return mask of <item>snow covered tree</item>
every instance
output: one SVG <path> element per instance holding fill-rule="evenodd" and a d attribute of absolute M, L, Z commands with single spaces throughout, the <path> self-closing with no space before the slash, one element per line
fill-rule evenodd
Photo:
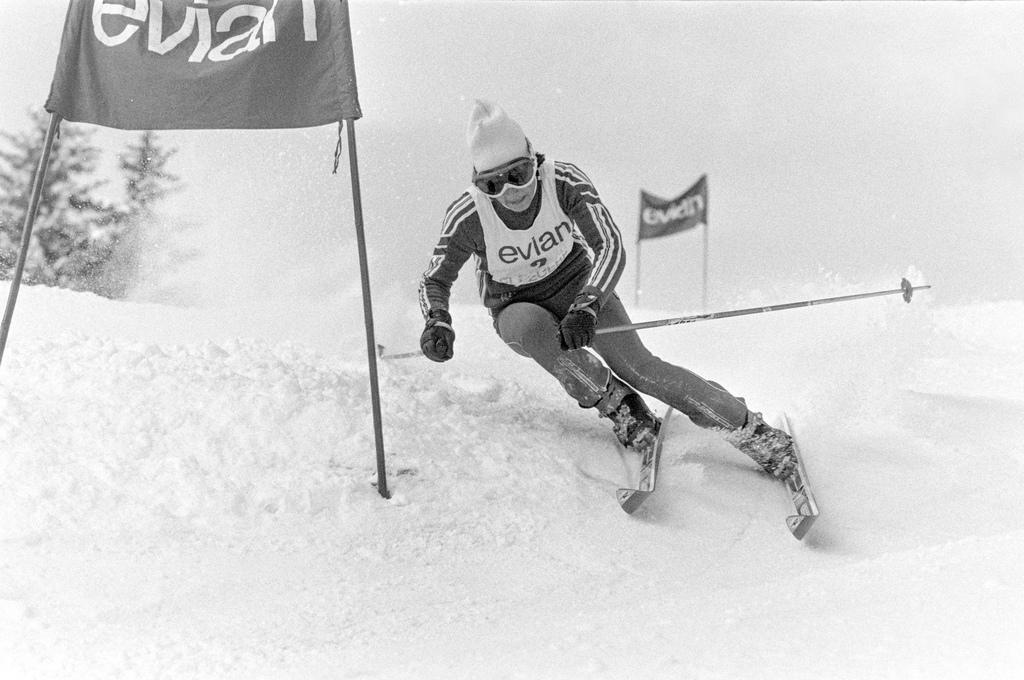
<path fill-rule="evenodd" d="M 53 144 L 25 268 L 25 283 L 38 283 L 90 291 L 107 297 L 123 298 L 139 278 L 139 258 L 144 238 L 154 239 L 144 231 L 157 231 L 155 205 L 179 187 L 179 179 L 167 171 L 166 164 L 176 151 L 162 148 L 153 132 L 147 130 L 119 156 L 119 165 L 124 181 L 124 201 L 116 203 L 102 197 L 99 192 L 108 182 L 97 175 L 101 151 L 91 143 L 92 129 L 65 122 Z M 11 278 L 16 261 L 33 175 L 39 162 L 49 117 L 43 110 L 29 112 L 34 126 L 29 132 L 17 134 L 0 132 L 4 145 L 0 145 L 0 277 Z"/>
<path fill-rule="evenodd" d="M 176 252 L 167 242 L 164 226 L 156 211 L 158 202 L 181 188 L 180 178 L 168 171 L 167 164 L 178 150 L 164 148 L 153 131 L 143 131 L 135 143 L 129 144 L 125 152 L 119 155 L 119 167 L 124 181 L 125 201 L 118 218 L 125 228 L 118 233 L 110 260 L 99 283 L 103 293 L 113 298 L 122 298 L 136 285 L 143 274 L 141 260 L 143 248 L 162 250 L 161 257 L 152 259 L 162 262 L 175 259 Z"/>
<path fill-rule="evenodd" d="M 171 157 L 177 153 L 176 149 L 164 149 L 158 142 L 156 135 L 153 131 L 143 131 L 137 144 L 129 145 L 127 152 L 120 156 L 120 167 L 124 174 L 126 182 L 128 211 L 129 216 L 150 216 L 155 203 L 180 187 L 180 178 L 167 171 L 166 166 Z"/>
<path fill-rule="evenodd" d="M 126 227 L 119 208 L 96 193 L 106 182 L 95 178 L 100 152 L 91 142 L 92 130 L 66 122 L 53 144 L 25 268 L 24 282 L 61 286 L 79 290 L 93 290 L 110 257 L 117 239 Z M 34 127 L 27 133 L 0 132 L 0 138 L 6 142 L 0 149 L 0 276 L 8 278 L 12 276 L 20 245 L 21 233 L 34 174 L 41 155 L 49 116 L 43 110 L 30 111 Z"/>

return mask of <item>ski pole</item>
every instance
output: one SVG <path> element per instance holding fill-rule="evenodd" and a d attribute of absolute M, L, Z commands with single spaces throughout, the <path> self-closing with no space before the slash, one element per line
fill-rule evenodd
<path fill-rule="evenodd" d="M 390 360 L 411 358 L 423 356 L 422 351 L 414 351 L 399 353 L 385 353 L 385 346 L 377 343 L 378 357 L 383 360 Z"/>
<path fill-rule="evenodd" d="M 900 289 L 855 294 L 754 308 L 707 313 L 684 317 L 662 319 L 597 329 L 595 334 L 602 334 L 697 322 L 708 320 L 777 311 L 866 298 L 898 294 L 902 294 L 904 301 L 910 303 L 914 291 L 930 289 L 931 285 L 913 286 L 906 278 L 902 278 Z"/>

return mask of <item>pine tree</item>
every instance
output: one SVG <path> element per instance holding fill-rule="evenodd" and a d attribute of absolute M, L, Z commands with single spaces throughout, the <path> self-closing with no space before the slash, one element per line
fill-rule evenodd
<path fill-rule="evenodd" d="M 125 152 L 119 155 L 119 167 L 124 181 L 125 203 L 117 219 L 127 228 L 121 230 L 114 244 L 114 250 L 100 283 L 103 294 L 121 299 L 138 283 L 141 276 L 141 257 L 144 247 L 164 251 L 149 260 L 163 263 L 168 259 L 174 259 L 176 254 L 167 242 L 165 227 L 156 210 L 159 202 L 181 188 L 180 178 L 169 172 L 166 166 L 178 150 L 163 148 L 153 131 L 143 131 L 135 143 L 129 144 Z"/>
<path fill-rule="evenodd" d="M 128 145 L 127 153 L 120 155 L 120 167 L 125 176 L 129 216 L 147 217 L 152 215 L 154 204 L 174 191 L 180 189 L 180 178 L 168 172 L 166 166 L 171 157 L 177 153 L 176 149 L 167 150 L 160 146 L 154 131 L 143 131 L 137 144 Z"/>
<path fill-rule="evenodd" d="M 119 208 L 96 193 L 106 182 L 95 178 L 100 152 L 91 142 L 92 131 L 84 127 L 64 122 L 58 137 L 54 139 L 25 268 L 24 282 L 67 287 L 78 290 L 93 290 L 127 224 Z M 28 133 L 0 133 L 8 148 L 0 147 L 0 276 L 11 278 L 20 246 L 21 232 L 33 176 L 40 159 L 49 117 L 43 110 L 29 112 L 34 125 Z"/>

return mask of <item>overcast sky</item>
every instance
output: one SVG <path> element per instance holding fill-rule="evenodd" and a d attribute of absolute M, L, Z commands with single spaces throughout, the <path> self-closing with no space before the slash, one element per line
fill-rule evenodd
<path fill-rule="evenodd" d="M 520 122 L 539 151 L 576 163 L 591 176 L 624 233 L 632 257 L 619 290 L 631 302 L 636 272 L 635 236 L 640 188 L 669 198 L 707 173 L 710 193 L 710 305 L 762 296 L 775 303 L 835 279 L 863 287 L 894 287 L 910 266 L 934 287 L 938 303 L 1024 296 L 1024 3 L 655 3 L 353 2 L 351 7 L 358 86 L 364 117 L 356 127 L 376 307 L 382 311 L 415 304 L 416 280 L 426 264 L 446 207 L 466 187 L 470 170 L 463 132 L 474 97 L 497 100 Z M 335 131 L 327 127 L 296 131 L 167 132 L 160 139 L 180 149 L 172 167 L 189 186 L 167 209 L 195 218 L 206 257 L 196 272 L 211 299 L 358 288 L 347 168 L 331 176 Z M 28 107 L 42 104 L 49 90 L 66 6 L 62 0 L 4 0 L 0 21 L 0 129 L 25 129 Z M 642 282 L 644 305 L 683 312 L 700 307 L 701 247 L 699 231 L 643 243 Z M 99 131 L 94 138 L 112 154 L 132 137 L 127 132 Z M 469 265 L 456 288 L 461 300 L 475 297 Z"/>

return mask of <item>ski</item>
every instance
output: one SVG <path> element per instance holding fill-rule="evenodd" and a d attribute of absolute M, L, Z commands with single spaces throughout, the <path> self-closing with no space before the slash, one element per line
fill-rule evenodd
<path fill-rule="evenodd" d="M 793 474 L 784 482 L 794 509 L 794 514 L 788 516 L 786 522 L 790 531 L 796 539 L 802 540 L 816 520 L 819 514 L 818 507 L 810 486 L 803 460 L 787 416 L 782 414 L 780 424 L 782 429 L 793 438 L 794 452 L 796 453 L 797 467 Z"/>
<path fill-rule="evenodd" d="M 665 437 L 667 423 L 673 411 L 670 406 L 663 416 L 654 447 L 646 453 L 641 464 L 637 488 L 620 488 L 617 492 L 617 498 L 620 505 L 627 514 L 633 514 L 655 490 L 662 449 Z"/>

